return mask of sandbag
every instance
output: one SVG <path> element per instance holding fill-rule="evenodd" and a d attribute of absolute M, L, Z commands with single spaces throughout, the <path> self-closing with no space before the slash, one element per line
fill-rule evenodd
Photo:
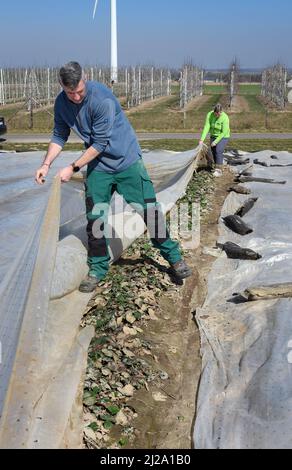
<path fill-rule="evenodd" d="M 273 179 L 257 177 L 245 176 L 240 176 L 238 180 L 240 182 L 244 182 L 242 183 L 249 182 L 257 182 L 275 184 L 286 184 L 286 181 L 277 181 Z"/>
<path fill-rule="evenodd" d="M 235 192 L 239 194 L 250 194 L 251 192 L 251 190 L 250 189 L 237 184 L 235 185 L 234 185 L 229 188 L 229 192 Z"/>
<path fill-rule="evenodd" d="M 241 235 L 245 235 L 249 234 L 253 232 L 252 228 L 247 225 L 238 215 L 230 215 L 228 216 L 223 218 L 225 225 L 234 232 L 239 234 Z"/>
<path fill-rule="evenodd" d="M 261 300 L 273 299 L 284 298 L 292 298 L 292 283 L 287 282 L 289 283 L 274 284 L 263 286 L 259 286 L 251 287 L 245 290 L 241 295 L 245 298 L 250 301 Z"/>
<path fill-rule="evenodd" d="M 248 213 L 254 205 L 258 198 L 249 198 L 243 205 L 241 208 L 236 211 L 235 215 L 242 217 Z"/>
<path fill-rule="evenodd" d="M 262 258 L 262 256 L 256 252 L 250 249 L 241 247 L 238 245 L 232 242 L 227 242 L 222 245 L 220 245 L 225 252 L 228 258 L 234 259 L 255 260 Z"/>

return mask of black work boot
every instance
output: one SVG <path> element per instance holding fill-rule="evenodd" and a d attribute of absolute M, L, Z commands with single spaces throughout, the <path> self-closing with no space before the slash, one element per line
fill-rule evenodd
<path fill-rule="evenodd" d="M 79 291 L 85 293 L 89 293 L 94 291 L 100 281 L 100 279 L 94 276 L 92 276 L 88 275 L 81 283 L 79 287 Z"/>
<path fill-rule="evenodd" d="M 170 263 L 171 268 L 170 269 L 171 274 L 175 276 L 176 278 L 181 280 L 186 278 L 192 275 L 192 270 L 186 263 L 183 259 L 173 264 Z"/>

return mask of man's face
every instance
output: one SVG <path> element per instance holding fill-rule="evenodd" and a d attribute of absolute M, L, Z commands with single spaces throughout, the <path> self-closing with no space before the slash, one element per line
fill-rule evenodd
<path fill-rule="evenodd" d="M 76 104 L 80 104 L 82 102 L 86 95 L 86 86 L 85 81 L 83 78 L 79 83 L 77 87 L 73 90 L 67 87 L 63 86 L 62 87 L 66 94 L 69 100 Z"/>
<path fill-rule="evenodd" d="M 218 119 L 220 117 L 221 113 L 222 112 L 215 112 L 215 115 Z"/>

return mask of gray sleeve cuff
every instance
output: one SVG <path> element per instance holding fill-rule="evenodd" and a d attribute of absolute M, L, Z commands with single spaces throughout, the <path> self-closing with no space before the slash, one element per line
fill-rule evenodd
<path fill-rule="evenodd" d="M 67 141 L 66 139 L 65 141 L 65 139 L 58 136 L 53 135 L 50 142 L 53 143 L 60 145 L 61 147 L 65 147 L 64 146 Z"/>
<path fill-rule="evenodd" d="M 103 153 L 107 145 L 102 145 L 98 143 L 93 143 L 91 146 L 100 153 Z"/>

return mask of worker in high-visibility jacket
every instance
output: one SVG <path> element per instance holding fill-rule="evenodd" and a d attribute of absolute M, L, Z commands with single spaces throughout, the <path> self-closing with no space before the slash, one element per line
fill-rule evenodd
<path fill-rule="evenodd" d="M 199 143 L 201 146 L 209 133 L 210 133 L 210 139 L 211 149 L 215 165 L 215 169 L 214 176 L 222 176 L 223 154 L 224 150 L 230 138 L 230 128 L 229 119 L 228 115 L 224 112 L 221 104 L 217 104 L 214 108 L 214 110 L 209 112 L 207 115 L 204 128 Z"/>

